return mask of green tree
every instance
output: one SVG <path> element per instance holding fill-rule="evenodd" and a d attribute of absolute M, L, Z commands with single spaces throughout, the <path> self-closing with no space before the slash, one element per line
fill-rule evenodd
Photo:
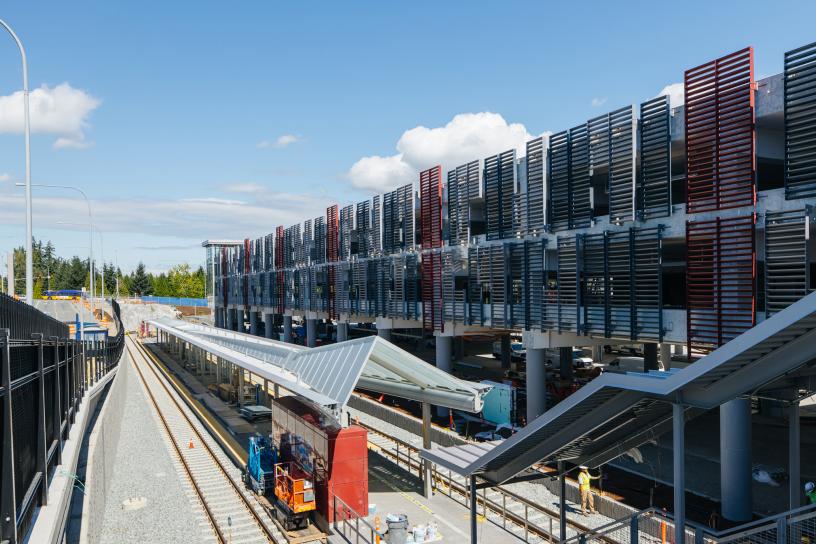
<path fill-rule="evenodd" d="M 152 294 L 153 290 L 150 279 L 145 271 L 145 265 L 140 261 L 129 282 L 129 291 L 131 295 L 139 296 Z"/>

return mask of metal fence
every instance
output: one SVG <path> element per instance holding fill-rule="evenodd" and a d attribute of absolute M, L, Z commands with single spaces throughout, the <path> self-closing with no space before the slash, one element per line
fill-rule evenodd
<path fill-rule="evenodd" d="M 167 297 L 149 296 L 142 296 L 140 300 L 144 303 L 155 303 L 175 306 L 206 307 L 208 304 L 208 299 L 204 298 Z"/>
<path fill-rule="evenodd" d="M 118 333 L 104 341 L 76 341 L 70 338 L 67 325 L 25 304 L 0 294 L 0 445 L 0 541 L 12 544 L 24 540 L 30 529 L 38 507 L 46 505 L 48 500 L 48 485 L 62 461 L 63 443 L 67 438 L 86 391 L 117 365 L 124 346 L 124 329 L 121 322 L 119 305 L 112 301 Z"/>

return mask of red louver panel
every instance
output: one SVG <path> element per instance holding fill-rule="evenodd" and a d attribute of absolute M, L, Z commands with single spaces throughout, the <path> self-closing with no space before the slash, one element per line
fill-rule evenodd
<path fill-rule="evenodd" d="M 441 174 L 441 166 L 436 166 L 420 173 L 421 237 L 422 250 L 438 248 L 442 246 L 442 197 Z"/>
<path fill-rule="evenodd" d="M 249 239 L 244 240 L 243 264 L 242 285 L 243 303 L 245 308 L 249 310 L 249 282 L 250 266 L 251 244 Z"/>
<path fill-rule="evenodd" d="M 339 254 L 339 223 L 338 206 L 334 205 L 327 208 L 326 217 L 326 259 L 328 263 L 334 263 L 338 260 Z M 335 266 L 332 264 L 327 267 L 328 293 L 328 298 L 327 302 L 329 317 L 336 320 L 337 316 L 335 301 L 336 297 L 335 286 Z"/>
<path fill-rule="evenodd" d="M 754 205 L 756 200 L 755 177 L 755 127 L 753 86 L 754 82 L 753 49 L 750 47 L 685 71 L 685 122 L 687 169 L 687 213 L 694 213 Z"/>
<path fill-rule="evenodd" d="M 284 295 L 285 275 L 283 270 L 284 264 L 284 230 L 283 226 L 276 227 L 274 252 L 276 275 L 276 293 L 278 314 L 282 315 L 285 310 L 285 299 Z"/>
<path fill-rule="evenodd" d="M 755 215 L 686 223 L 687 265 L 686 301 L 687 305 L 687 339 L 690 356 L 699 356 L 719 347 L 755 325 Z"/>
<path fill-rule="evenodd" d="M 422 261 L 421 266 L 422 271 L 421 292 L 423 304 L 423 326 L 426 331 L 443 331 L 442 310 L 442 289 L 441 272 L 442 268 L 441 253 L 437 252 L 427 252 L 422 254 Z"/>

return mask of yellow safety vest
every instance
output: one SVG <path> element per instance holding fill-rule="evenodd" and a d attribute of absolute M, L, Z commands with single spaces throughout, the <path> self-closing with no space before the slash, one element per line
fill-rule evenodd
<path fill-rule="evenodd" d="M 584 491 L 590 489 L 590 475 L 585 472 L 581 472 L 578 477 L 579 485 L 580 490 Z"/>

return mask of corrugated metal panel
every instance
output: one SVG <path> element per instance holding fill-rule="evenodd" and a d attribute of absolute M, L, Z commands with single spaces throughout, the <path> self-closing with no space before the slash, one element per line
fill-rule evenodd
<path fill-rule="evenodd" d="M 671 215 L 671 147 L 670 124 L 670 105 L 668 96 L 660 96 L 641 104 L 640 111 L 641 122 L 640 137 L 640 150 L 641 156 L 638 210 L 640 218 L 646 220 Z"/>
<path fill-rule="evenodd" d="M 637 133 L 634 106 L 628 106 L 609 113 L 610 146 L 609 195 L 609 208 L 610 222 L 614 224 L 621 224 L 635 220 L 636 158 L 635 154 Z"/>
<path fill-rule="evenodd" d="M 755 325 L 755 255 L 754 250 L 755 228 L 755 215 L 686 223 L 687 267 L 687 336 L 690 353 L 708 352 L 729 341 Z"/>
<path fill-rule="evenodd" d="M 526 143 L 526 176 L 527 188 L 525 201 L 526 205 L 526 218 L 527 226 L 526 233 L 535 236 L 541 235 L 544 231 L 546 223 L 545 204 L 545 183 L 547 152 L 547 147 L 545 137 L 539 137 Z"/>
<path fill-rule="evenodd" d="M 549 156 L 550 168 L 550 182 L 548 186 L 548 193 L 549 204 L 548 209 L 549 223 L 554 231 L 569 229 L 571 213 L 570 208 L 571 194 L 569 167 L 570 169 L 570 145 L 569 132 L 565 131 L 551 135 Z"/>
<path fill-rule="evenodd" d="M 516 182 L 515 157 L 515 150 L 509 150 L 500 154 L 489 157 L 485 160 L 484 174 L 485 190 L 485 207 L 487 240 L 495 240 L 513 237 L 513 198 Z"/>
<path fill-rule="evenodd" d="M 811 218 L 809 209 L 803 209 L 779 212 L 767 212 L 765 219 L 765 285 L 766 311 L 770 315 L 783 309 L 810 293 L 810 257 L 808 247 L 808 241 L 810 236 Z"/>
<path fill-rule="evenodd" d="M 687 169 L 687 212 L 692 213 L 754 205 L 756 200 L 755 187 L 755 157 L 753 49 L 750 47 L 709 62 L 685 72 L 685 122 Z"/>
<path fill-rule="evenodd" d="M 812 43 L 785 53 L 784 90 L 785 154 L 785 191 L 787 199 L 816 197 L 816 43 Z"/>

